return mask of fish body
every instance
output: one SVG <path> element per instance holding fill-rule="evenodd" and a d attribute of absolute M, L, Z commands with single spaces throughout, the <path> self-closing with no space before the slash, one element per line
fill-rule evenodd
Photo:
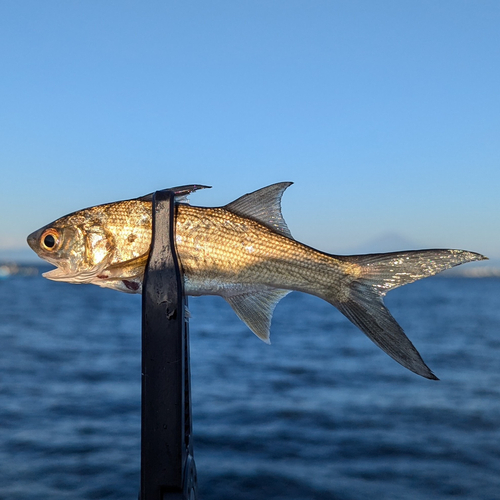
<path fill-rule="evenodd" d="M 418 374 L 431 379 L 436 378 L 383 303 L 383 296 L 392 289 L 466 262 L 485 259 L 482 255 L 468 251 L 439 249 L 350 256 L 331 255 L 302 244 L 293 238 L 281 214 L 281 196 L 290 183 L 278 183 L 248 194 L 223 207 L 196 207 L 180 201 L 175 206 L 175 243 L 184 278 L 184 290 L 187 295 L 218 295 L 226 299 L 236 313 L 258 337 L 268 343 L 272 314 L 278 301 L 291 291 L 300 291 L 320 297 L 335 306 L 381 348 L 402 365 Z M 89 283 L 130 293 L 140 293 L 152 239 L 152 198 L 148 196 L 140 198 L 91 207 L 65 216 L 31 234 L 28 238 L 29 245 L 41 257 L 57 267 L 43 275 L 49 279 L 74 283 Z"/>

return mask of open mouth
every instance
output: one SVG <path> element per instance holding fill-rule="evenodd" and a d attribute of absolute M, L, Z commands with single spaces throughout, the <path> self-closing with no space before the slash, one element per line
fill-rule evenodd
<path fill-rule="evenodd" d="M 57 281 L 62 281 L 70 283 L 77 283 L 81 284 L 90 283 L 103 271 L 106 266 L 105 261 L 99 265 L 89 269 L 72 271 L 59 267 L 42 274 L 42 276 L 50 280 Z"/>

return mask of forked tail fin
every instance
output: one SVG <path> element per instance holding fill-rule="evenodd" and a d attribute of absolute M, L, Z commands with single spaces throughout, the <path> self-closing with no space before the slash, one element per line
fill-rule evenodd
<path fill-rule="evenodd" d="M 477 253 L 459 250 L 437 250 L 412 251 L 342 257 L 345 261 L 358 266 L 359 273 L 352 277 L 352 281 L 342 290 L 341 297 L 324 298 L 334 305 L 376 344 L 397 362 L 417 374 L 427 378 L 437 380 L 437 378 L 424 362 L 421 356 L 383 303 L 383 296 L 392 289 L 438 273 L 444 270 L 468 262 L 487 258 Z"/>

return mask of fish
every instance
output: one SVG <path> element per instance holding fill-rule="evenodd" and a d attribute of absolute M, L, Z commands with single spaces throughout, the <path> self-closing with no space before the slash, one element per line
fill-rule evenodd
<path fill-rule="evenodd" d="M 383 298 L 391 290 L 464 263 L 488 259 L 479 253 L 453 249 L 431 249 L 357 255 L 335 255 L 317 250 L 294 239 L 282 215 L 281 202 L 283 193 L 293 183 L 280 182 L 244 195 L 222 207 L 203 207 L 191 205 L 186 198 L 187 194 L 209 186 L 195 185 L 170 188 L 175 194 L 175 246 L 183 277 L 185 294 L 190 296 L 215 295 L 223 297 L 252 332 L 266 343 L 270 343 L 270 329 L 273 312 L 279 301 L 293 290 L 319 297 L 334 306 L 387 354 L 407 369 L 425 378 L 438 380 L 384 304 Z M 141 293 L 152 237 L 152 194 L 138 198 L 99 205 L 77 211 L 56 220 L 29 235 L 26 241 L 38 256 L 56 267 L 43 275 L 46 279 L 78 284 L 92 284 L 128 293 Z"/>

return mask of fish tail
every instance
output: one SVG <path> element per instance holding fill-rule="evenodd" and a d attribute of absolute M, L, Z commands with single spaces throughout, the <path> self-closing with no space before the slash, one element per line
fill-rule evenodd
<path fill-rule="evenodd" d="M 401 365 L 417 374 L 429 379 L 437 379 L 387 308 L 383 302 L 384 295 L 392 289 L 438 273 L 446 269 L 468 262 L 487 259 L 478 253 L 459 250 L 436 250 L 411 251 L 341 257 L 349 270 L 339 290 L 332 292 L 330 297 L 323 297 L 338 308 L 345 316 L 357 326 L 377 345 Z"/>

